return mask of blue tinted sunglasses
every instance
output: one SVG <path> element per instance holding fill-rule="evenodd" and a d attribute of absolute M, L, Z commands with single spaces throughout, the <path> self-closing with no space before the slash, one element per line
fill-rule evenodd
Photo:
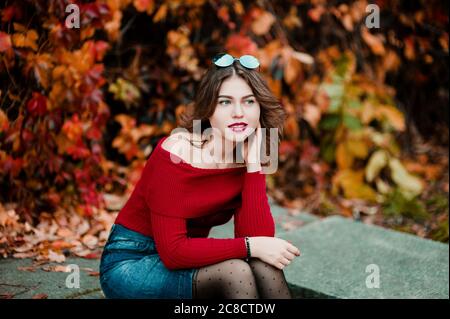
<path fill-rule="evenodd" d="M 244 55 L 238 58 L 236 58 L 230 55 L 230 54 L 223 53 L 218 55 L 217 55 L 213 58 L 213 62 L 216 66 L 221 67 L 227 67 L 233 64 L 236 60 L 240 62 L 240 64 L 246 68 L 250 69 L 254 69 L 258 68 L 260 64 L 258 59 L 251 55 Z"/>

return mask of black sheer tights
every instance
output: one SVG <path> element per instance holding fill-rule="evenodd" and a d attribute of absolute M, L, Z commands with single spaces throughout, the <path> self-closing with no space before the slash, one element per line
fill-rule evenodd
<path fill-rule="evenodd" d="M 198 269 L 194 276 L 193 285 L 193 298 L 198 299 L 207 299 L 211 298 L 228 299 L 292 299 L 283 271 L 264 262 L 256 258 L 252 258 L 248 263 L 241 259 L 231 259 L 215 264 L 206 266 Z"/>

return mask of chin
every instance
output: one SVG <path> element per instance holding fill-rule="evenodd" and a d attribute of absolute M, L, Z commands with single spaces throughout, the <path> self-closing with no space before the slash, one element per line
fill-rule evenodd
<path fill-rule="evenodd" d="M 246 132 L 238 132 L 240 133 L 233 132 L 227 129 L 224 135 L 225 140 L 232 142 L 242 142 L 250 135 Z"/>

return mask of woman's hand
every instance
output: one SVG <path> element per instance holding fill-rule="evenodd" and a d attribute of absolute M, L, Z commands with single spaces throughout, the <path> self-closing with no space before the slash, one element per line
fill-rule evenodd
<path fill-rule="evenodd" d="M 261 129 L 261 125 L 258 121 L 258 125 L 254 132 L 251 134 L 243 144 L 243 157 L 247 167 L 247 172 L 254 172 L 261 171 L 261 161 L 260 156 L 261 152 L 262 134 Z"/>
<path fill-rule="evenodd" d="M 296 256 L 300 256 L 300 251 L 297 247 L 286 241 L 280 238 L 274 237 L 259 236 L 257 237 L 249 237 L 250 245 L 251 255 L 269 264 L 282 270 L 285 266 L 289 265 Z"/>

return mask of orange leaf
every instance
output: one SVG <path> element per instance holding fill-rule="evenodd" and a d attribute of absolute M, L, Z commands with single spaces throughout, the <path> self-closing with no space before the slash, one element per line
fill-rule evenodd
<path fill-rule="evenodd" d="M 367 28 L 363 27 L 361 33 L 361 35 L 363 39 L 369 47 L 374 54 L 379 55 L 385 55 L 385 48 L 381 36 L 371 34 L 368 30 Z"/>
<path fill-rule="evenodd" d="M 38 35 L 36 31 L 34 30 L 30 30 L 24 33 L 17 33 L 13 34 L 12 41 L 15 47 L 21 47 L 30 48 L 36 51 L 38 48 L 36 42 L 37 38 L 38 40 Z"/>
<path fill-rule="evenodd" d="M 352 154 L 348 151 L 346 147 L 346 143 L 338 143 L 336 150 L 336 162 L 339 168 L 340 169 L 344 169 L 349 168 L 352 166 L 353 162 L 353 158 Z"/>
<path fill-rule="evenodd" d="M 311 20 L 315 22 L 319 22 L 323 13 L 325 13 L 325 8 L 321 5 L 318 6 L 308 10 L 308 15 Z"/>
<path fill-rule="evenodd" d="M 167 14 L 167 8 L 168 10 L 167 4 L 162 4 L 159 8 L 154 17 L 153 18 L 153 22 L 156 23 L 164 19 L 166 19 L 165 18 Z"/>
<path fill-rule="evenodd" d="M 0 108 L 0 133 L 8 130 L 9 126 L 9 122 L 6 114 Z"/>
<path fill-rule="evenodd" d="M 292 57 L 290 57 L 287 62 L 284 66 L 284 78 L 286 82 L 286 83 L 290 84 L 294 82 L 301 70 L 301 67 L 300 62 Z"/>
<path fill-rule="evenodd" d="M 275 21 L 276 20 L 274 16 L 270 13 L 266 11 L 264 11 L 253 21 L 251 26 L 252 30 L 255 34 L 260 36 L 265 34 L 269 32 L 271 27 Z"/>
<path fill-rule="evenodd" d="M 154 10 L 154 1 L 152 0 L 134 0 L 133 3 L 138 12 L 142 12 L 146 11 L 148 15 L 149 14 L 152 14 Z"/>

